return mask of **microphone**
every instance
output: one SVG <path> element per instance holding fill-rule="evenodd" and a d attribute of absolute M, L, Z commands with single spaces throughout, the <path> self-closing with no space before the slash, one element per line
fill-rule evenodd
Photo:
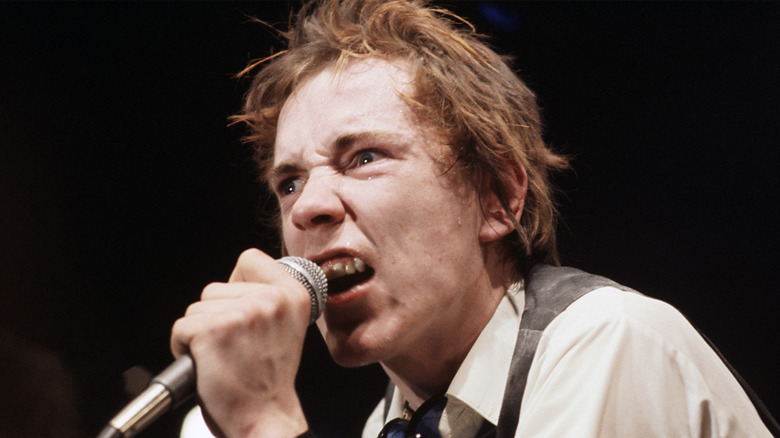
<path fill-rule="evenodd" d="M 148 387 L 113 418 L 101 432 L 98 438 L 129 438 L 134 436 L 172 408 L 177 407 L 189 399 L 195 392 L 196 377 L 193 358 L 185 353 L 158 375 L 152 379 Z M 301 257 L 284 257 L 277 260 L 290 274 L 305 286 L 311 296 L 311 306 L 310 323 L 314 322 L 323 312 L 327 297 L 327 280 L 322 270 L 314 263 Z"/>

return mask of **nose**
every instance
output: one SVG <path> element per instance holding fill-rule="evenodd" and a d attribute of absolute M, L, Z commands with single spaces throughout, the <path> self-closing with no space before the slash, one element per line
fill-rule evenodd
<path fill-rule="evenodd" d="M 322 225 L 339 223 L 343 221 L 345 214 L 344 205 L 338 193 L 338 185 L 337 176 L 312 172 L 309 176 L 291 210 L 291 218 L 295 227 L 301 230 L 305 230 Z"/>

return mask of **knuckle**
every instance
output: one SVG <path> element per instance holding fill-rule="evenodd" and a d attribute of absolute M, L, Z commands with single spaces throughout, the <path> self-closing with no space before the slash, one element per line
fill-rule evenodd
<path fill-rule="evenodd" d="M 173 324 L 171 330 L 171 334 L 173 338 L 177 337 L 179 336 L 182 330 L 182 319 L 184 318 L 178 318 Z"/>
<path fill-rule="evenodd" d="M 191 334 L 188 333 L 186 327 L 186 323 L 183 318 L 179 318 L 174 323 L 171 330 L 170 345 L 171 351 L 175 354 L 180 354 L 185 352 L 191 338 Z"/>
<path fill-rule="evenodd" d="M 275 301 L 264 295 L 263 299 L 253 299 L 247 298 L 242 302 L 243 319 L 252 325 L 266 321 L 273 316 L 279 306 Z"/>
<path fill-rule="evenodd" d="M 223 289 L 224 283 L 218 282 L 212 282 L 205 286 L 201 294 L 201 300 L 205 300 L 215 296 Z"/>
<path fill-rule="evenodd" d="M 291 302 L 284 294 L 277 290 L 273 289 L 263 294 L 256 295 L 242 299 L 238 311 L 235 315 L 236 319 L 235 323 L 240 324 L 246 327 L 261 327 L 267 325 L 276 324 L 286 319 L 291 312 Z"/>
<path fill-rule="evenodd" d="M 252 263 L 253 261 L 261 259 L 265 255 L 258 249 L 254 248 L 250 248 L 243 251 L 240 255 L 238 259 L 238 264 L 247 263 Z"/>

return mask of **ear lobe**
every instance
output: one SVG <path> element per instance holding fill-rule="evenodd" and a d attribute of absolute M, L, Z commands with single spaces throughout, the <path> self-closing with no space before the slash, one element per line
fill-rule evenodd
<path fill-rule="evenodd" d="M 488 243 L 497 241 L 514 231 L 522 216 L 527 188 L 527 175 L 523 167 L 518 165 L 506 170 L 506 177 L 496 180 L 489 176 L 483 178 L 481 190 L 481 205 L 483 213 L 483 220 L 479 234 L 480 243 Z"/>

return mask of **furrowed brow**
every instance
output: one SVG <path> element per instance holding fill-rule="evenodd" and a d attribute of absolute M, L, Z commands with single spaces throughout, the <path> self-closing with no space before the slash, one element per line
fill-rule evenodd
<path fill-rule="evenodd" d="M 385 131 L 363 131 L 361 132 L 347 134 L 340 136 L 333 142 L 335 154 L 337 156 L 354 145 L 366 142 L 397 143 L 399 142 L 398 136 L 393 133 Z M 291 162 L 282 162 L 275 166 L 268 172 L 267 181 L 272 184 L 285 176 L 302 172 L 304 168 Z"/>
<path fill-rule="evenodd" d="M 273 184 L 281 178 L 294 173 L 300 172 L 301 168 L 300 166 L 290 163 L 281 163 L 270 170 L 266 178 L 269 184 Z"/>

